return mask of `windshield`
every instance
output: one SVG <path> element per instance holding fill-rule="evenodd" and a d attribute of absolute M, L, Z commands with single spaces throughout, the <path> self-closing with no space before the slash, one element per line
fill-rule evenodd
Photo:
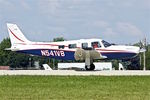
<path fill-rule="evenodd" d="M 112 45 L 111 44 L 103 40 L 102 41 L 102 42 L 104 46 L 104 47 L 108 47 Z"/>

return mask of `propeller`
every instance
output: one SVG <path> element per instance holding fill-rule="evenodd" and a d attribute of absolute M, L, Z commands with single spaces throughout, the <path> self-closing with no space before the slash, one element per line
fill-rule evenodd
<path fill-rule="evenodd" d="M 146 52 L 146 38 L 145 38 L 139 42 L 140 50 L 140 52 Z"/>

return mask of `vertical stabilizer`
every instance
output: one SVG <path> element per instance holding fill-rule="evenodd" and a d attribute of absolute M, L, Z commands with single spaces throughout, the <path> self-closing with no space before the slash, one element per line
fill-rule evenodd
<path fill-rule="evenodd" d="M 7 23 L 7 26 L 10 38 L 12 47 L 14 44 L 19 44 L 26 43 L 30 42 L 30 41 L 26 39 L 26 38 L 17 26 L 18 25 L 14 24 Z"/>

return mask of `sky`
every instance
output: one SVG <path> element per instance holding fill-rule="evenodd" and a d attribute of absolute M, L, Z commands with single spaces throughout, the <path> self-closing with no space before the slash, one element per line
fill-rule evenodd
<path fill-rule="evenodd" d="M 112 43 L 128 44 L 132 44 L 138 42 L 146 36 L 148 42 L 150 42 L 150 0 L 0 0 L 0 41 L 9 36 L 8 35 L 6 23 L 14 23 L 18 25 L 21 30 L 28 39 L 32 41 L 51 41 L 57 37 L 63 37 L 67 40 L 83 39 L 92 38 L 98 38 L 106 40 Z"/>

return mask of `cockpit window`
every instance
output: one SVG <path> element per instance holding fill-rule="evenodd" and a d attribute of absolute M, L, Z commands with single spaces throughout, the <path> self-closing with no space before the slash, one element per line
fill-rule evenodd
<path fill-rule="evenodd" d="M 77 45 L 75 44 L 69 44 L 68 46 L 70 49 L 77 48 Z"/>
<path fill-rule="evenodd" d="M 102 42 L 104 46 L 104 47 L 108 47 L 112 45 L 111 44 L 103 40 L 102 41 Z"/>
<path fill-rule="evenodd" d="M 101 46 L 99 42 L 92 42 L 91 44 L 93 48 L 100 48 Z"/>
<path fill-rule="evenodd" d="M 60 49 L 64 49 L 66 47 L 63 45 L 59 45 L 58 48 Z"/>
<path fill-rule="evenodd" d="M 82 47 L 83 49 L 88 48 L 88 43 L 82 43 Z"/>

